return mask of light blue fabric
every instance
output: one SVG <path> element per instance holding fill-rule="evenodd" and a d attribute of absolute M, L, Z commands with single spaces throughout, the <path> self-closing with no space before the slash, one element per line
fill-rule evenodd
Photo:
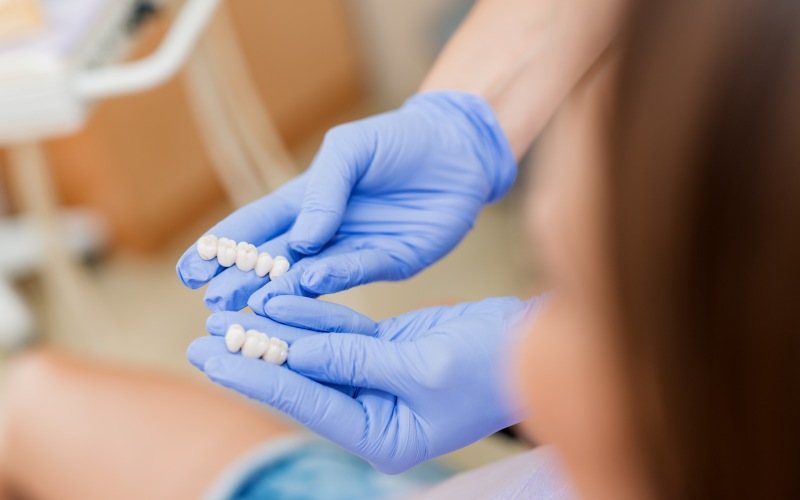
<path fill-rule="evenodd" d="M 403 474 L 391 476 L 382 474 L 362 460 L 327 442 L 315 439 L 290 440 L 286 442 L 269 443 L 256 451 L 227 473 L 227 477 L 206 497 L 215 500 L 375 500 L 403 498 L 449 478 L 454 472 L 435 463 L 423 464 Z"/>

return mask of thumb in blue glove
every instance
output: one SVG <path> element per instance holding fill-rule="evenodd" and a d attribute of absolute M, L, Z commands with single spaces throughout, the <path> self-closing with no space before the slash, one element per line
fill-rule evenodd
<path fill-rule="evenodd" d="M 362 335 L 323 333 L 298 335 L 291 343 L 287 369 L 225 353 L 221 344 L 219 352 L 207 352 L 195 360 L 212 380 L 279 409 L 313 430 L 373 464 L 378 469 L 387 473 L 399 473 L 421 462 L 455 450 L 521 420 L 522 410 L 509 396 L 509 380 L 504 373 L 506 354 L 520 322 L 539 301 L 523 302 L 513 298 L 488 299 L 482 302 L 421 310 L 377 323 L 342 306 L 306 298 L 286 296 L 276 298 L 268 304 L 268 313 L 285 328 L 298 328 L 306 332 L 353 330 Z"/>

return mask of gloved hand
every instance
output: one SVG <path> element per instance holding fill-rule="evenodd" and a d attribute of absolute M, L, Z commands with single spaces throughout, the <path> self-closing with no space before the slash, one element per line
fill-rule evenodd
<path fill-rule="evenodd" d="M 183 283 L 194 289 L 212 280 L 206 293 L 206 303 L 213 311 L 238 310 L 248 304 L 257 314 L 263 314 L 265 302 L 277 295 L 319 296 L 380 280 L 399 280 L 412 276 L 449 252 L 470 230 L 482 206 L 505 195 L 516 176 L 516 162 L 507 140 L 488 104 L 479 96 L 455 92 L 427 92 L 411 97 L 400 109 L 331 129 L 307 173 L 279 190 L 233 213 L 208 232 L 217 236 L 255 244 L 262 251 L 287 256 L 294 267 L 276 282 L 231 268 L 225 271 L 215 260 L 203 261 L 192 246 L 181 258 L 176 269 Z"/>
<path fill-rule="evenodd" d="M 307 427 L 366 460 L 385 473 L 399 473 L 419 463 L 460 448 L 522 419 L 521 407 L 510 398 L 510 381 L 504 372 L 510 345 L 523 318 L 540 303 L 540 298 L 524 302 L 514 298 L 493 298 L 481 302 L 420 310 L 377 323 L 345 307 L 304 297 L 282 296 L 266 304 L 270 320 L 240 313 L 213 314 L 209 329 L 213 335 L 223 334 L 229 322 L 239 322 L 244 315 L 255 322 L 264 321 L 260 329 L 270 334 L 276 320 L 286 324 L 280 328 L 300 328 L 289 335 L 289 369 L 227 353 L 222 337 L 206 337 L 194 341 L 187 354 L 194 365 L 202 368 L 211 380 L 283 411 Z M 341 333 L 309 333 L 309 329 L 322 332 L 349 332 L 361 335 Z M 336 388 L 323 384 L 340 384 Z"/>

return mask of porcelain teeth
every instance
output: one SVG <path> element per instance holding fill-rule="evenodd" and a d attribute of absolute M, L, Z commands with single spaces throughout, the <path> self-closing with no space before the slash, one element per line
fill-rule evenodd
<path fill-rule="evenodd" d="M 210 234 L 202 237 L 198 240 L 197 247 L 198 253 L 203 260 L 211 260 L 217 257 L 218 247 L 218 240 L 216 236 Z"/>
<path fill-rule="evenodd" d="M 240 242 L 237 246 L 237 255 L 235 265 L 236 263 L 237 268 L 244 272 L 248 272 L 254 269 L 258 256 L 258 251 L 254 245 L 244 242 Z"/>
<path fill-rule="evenodd" d="M 290 268 L 290 264 L 286 258 L 282 256 L 277 256 L 274 260 L 272 267 L 269 273 L 270 279 L 273 280 L 285 274 Z"/>
<path fill-rule="evenodd" d="M 267 362 L 278 365 L 284 364 L 287 360 L 289 347 L 287 342 L 276 337 L 270 337 L 266 334 L 253 329 L 245 330 L 243 326 L 239 324 L 231 324 L 228 328 L 225 337 L 225 343 L 228 350 L 232 353 L 236 353 L 241 352 L 242 356 L 254 359 L 260 358 Z"/>
<path fill-rule="evenodd" d="M 269 253 L 264 252 L 259 254 L 255 266 L 255 271 L 258 277 L 265 277 L 272 269 L 274 264 L 274 260 Z"/>
<path fill-rule="evenodd" d="M 255 245 L 245 242 L 239 242 L 223 237 L 219 238 L 211 233 L 199 239 L 196 246 L 198 254 L 203 260 L 217 259 L 219 266 L 230 267 L 235 264 L 238 269 L 244 272 L 255 271 L 257 276 L 262 277 L 269 275 L 271 279 L 275 279 L 287 273 L 291 266 L 287 258 L 283 256 L 274 257 L 266 252 L 259 253 Z"/>
<path fill-rule="evenodd" d="M 262 356 L 262 359 L 273 364 L 282 365 L 286 360 L 288 356 L 288 344 L 282 340 L 274 337 L 269 340 L 269 347 Z"/>
<path fill-rule="evenodd" d="M 228 329 L 225 338 L 226 346 L 230 352 L 238 352 L 245 343 L 246 337 L 244 328 L 238 324 L 232 324 Z"/>
<path fill-rule="evenodd" d="M 219 238 L 218 242 L 217 257 L 219 265 L 226 267 L 230 267 L 236 262 L 237 254 L 237 247 L 236 242 L 227 238 Z"/>

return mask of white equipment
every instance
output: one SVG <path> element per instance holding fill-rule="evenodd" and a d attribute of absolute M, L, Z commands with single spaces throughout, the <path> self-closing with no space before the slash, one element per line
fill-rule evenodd
<path fill-rule="evenodd" d="M 116 63 L 127 53 L 137 14 L 150 3 L 134 0 L 40 0 L 46 26 L 39 32 L 17 40 L 0 43 L 0 145 L 7 148 L 14 179 L 21 194 L 24 207 L 33 218 L 33 222 L 22 218 L 0 218 L 0 346 L 14 346 L 29 337 L 33 328 L 31 316 L 9 284 L 10 279 L 25 271 L 47 266 L 61 285 L 56 287 L 63 300 L 76 300 L 77 289 L 70 294 L 68 252 L 83 252 L 102 244 L 102 229 L 91 215 L 59 212 L 55 204 L 44 159 L 36 143 L 47 138 L 63 135 L 79 130 L 86 122 L 92 103 L 102 98 L 146 90 L 163 82 L 175 74 L 188 57 L 221 0 L 186 0 L 172 27 L 157 51 L 144 59 L 128 63 Z M 45 247 L 50 255 L 42 256 Z"/>
<path fill-rule="evenodd" d="M 106 97 L 143 91 L 162 83 L 175 74 L 187 58 L 221 0 L 187 0 L 160 48 L 151 56 L 131 63 L 113 64 L 125 55 L 130 42 L 131 24 L 141 2 L 129 0 L 42 0 L 48 26 L 44 31 L 32 38 L 0 45 L 0 144 L 9 144 L 39 140 L 76 131 L 85 123 L 91 103 Z"/>

